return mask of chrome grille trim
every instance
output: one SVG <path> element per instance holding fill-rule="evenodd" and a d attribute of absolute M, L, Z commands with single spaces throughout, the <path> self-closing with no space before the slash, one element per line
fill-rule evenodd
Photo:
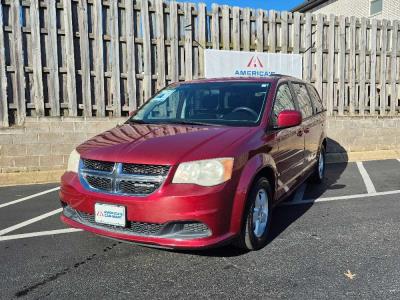
<path fill-rule="evenodd" d="M 127 174 L 122 171 L 125 165 L 129 166 L 134 164 L 117 163 L 113 163 L 112 172 L 100 170 L 102 168 L 101 161 L 94 161 L 96 164 L 94 169 L 89 169 L 90 164 L 85 163 L 85 159 L 81 159 L 79 165 L 79 177 L 80 181 L 85 188 L 92 191 L 111 194 L 134 196 L 146 196 L 156 191 L 166 179 L 170 166 L 144 165 L 134 165 L 139 166 L 144 170 L 156 170 L 160 167 L 161 173 L 166 175 Z M 104 162 L 107 166 L 106 170 L 110 169 L 110 162 Z M 111 180 L 111 184 L 108 188 L 106 182 Z M 97 179 L 98 185 L 96 182 Z"/>

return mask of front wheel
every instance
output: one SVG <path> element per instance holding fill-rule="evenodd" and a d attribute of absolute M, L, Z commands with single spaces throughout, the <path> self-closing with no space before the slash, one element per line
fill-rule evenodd
<path fill-rule="evenodd" d="M 322 183 L 322 180 L 323 182 L 325 176 L 326 160 L 326 155 L 325 148 L 322 144 L 319 152 L 317 164 L 316 164 L 314 172 L 312 176 L 312 181 L 316 183 Z"/>
<path fill-rule="evenodd" d="M 267 237 L 270 225 L 271 213 L 271 206 L 272 196 L 270 184 L 266 178 L 261 177 L 254 183 L 248 196 L 244 219 L 244 223 L 240 234 L 234 245 L 246 250 L 257 250 L 263 248 L 267 242 Z"/>

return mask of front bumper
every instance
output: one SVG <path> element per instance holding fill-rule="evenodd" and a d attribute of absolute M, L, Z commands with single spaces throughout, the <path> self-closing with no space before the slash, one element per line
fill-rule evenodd
<path fill-rule="evenodd" d="M 179 185 L 167 183 L 154 193 L 144 197 L 140 197 L 113 195 L 94 192 L 84 189 L 75 173 L 68 172 L 63 175 L 61 183 L 60 197 L 64 207 L 64 212 L 61 218 L 63 222 L 73 227 L 79 228 L 93 233 L 121 240 L 162 247 L 188 249 L 212 247 L 232 238 L 238 233 L 230 231 L 231 216 L 234 193 L 232 182 L 214 187 L 201 187 L 193 185 Z M 97 202 L 122 205 L 126 207 L 127 228 L 123 228 L 98 224 L 93 221 L 94 211 L 94 206 Z"/>

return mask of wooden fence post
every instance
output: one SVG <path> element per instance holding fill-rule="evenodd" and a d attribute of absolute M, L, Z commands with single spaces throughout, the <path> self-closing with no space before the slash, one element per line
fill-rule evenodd
<path fill-rule="evenodd" d="M 213 49 L 218 49 L 220 48 L 219 29 L 219 6 L 216 4 L 212 4 L 212 10 L 211 29 L 211 37 L 212 45 Z"/>
<path fill-rule="evenodd" d="M 233 7 L 232 12 L 232 42 L 233 50 L 238 51 L 240 51 L 240 8 L 238 7 Z"/>
<path fill-rule="evenodd" d="M 250 51 L 250 9 L 248 8 L 244 8 L 243 10 L 243 14 L 242 33 L 242 37 L 243 51 Z"/>
<path fill-rule="evenodd" d="M 81 66 L 82 95 L 83 99 L 82 100 L 84 108 L 84 116 L 92 116 L 92 107 L 91 86 L 90 82 L 91 78 L 90 69 L 89 43 L 88 22 L 87 0 L 79 0 L 79 11 L 78 15 L 80 36 L 80 44 Z"/>
<path fill-rule="evenodd" d="M 360 44 L 359 42 L 360 48 L 359 62 L 360 66 L 360 74 L 359 87 L 360 91 L 358 104 L 359 112 L 360 115 L 364 115 L 365 113 L 366 86 L 366 57 L 367 39 L 366 41 L 367 35 L 367 18 L 362 18 L 361 20 L 360 37 Z"/>
<path fill-rule="evenodd" d="M 14 74 L 13 97 L 16 104 L 17 111 L 16 116 L 16 124 L 22 124 L 25 118 L 26 114 L 25 87 L 24 64 L 24 50 L 22 44 L 22 21 L 20 18 L 20 1 L 12 1 L 11 6 L 12 34 L 13 32 L 12 51 L 12 59 L 14 63 Z"/>
<path fill-rule="evenodd" d="M 339 96 L 338 109 L 338 113 L 340 116 L 344 115 L 345 97 L 345 83 L 346 77 L 345 79 L 346 73 L 346 37 L 346 17 L 344 16 L 340 16 L 339 19 L 339 75 Z"/>
<path fill-rule="evenodd" d="M 230 50 L 230 7 L 227 5 L 223 5 L 222 10 L 222 41 L 223 47 L 221 47 L 225 50 Z"/>
<path fill-rule="evenodd" d="M 301 15 L 299 12 L 295 12 L 294 14 L 293 21 L 293 38 L 292 36 L 293 42 L 293 53 L 296 54 L 300 53 L 300 34 L 301 26 L 300 28 Z"/>
<path fill-rule="evenodd" d="M 170 42 L 171 46 L 170 57 L 170 62 L 169 62 L 171 77 L 172 82 L 176 82 L 179 81 L 179 71 L 178 50 L 179 52 L 178 43 L 178 11 L 177 4 L 175 1 L 171 1 L 170 4 L 170 27 L 171 33 Z"/>
<path fill-rule="evenodd" d="M 39 0 L 31 0 L 30 12 L 31 28 L 32 52 L 32 61 L 34 93 L 33 98 L 35 109 L 36 116 L 44 116 L 44 104 L 43 85 L 42 62 L 41 44 L 40 31 L 39 8 Z"/>
<path fill-rule="evenodd" d="M 49 43 L 53 46 L 48 48 L 48 57 L 49 79 L 48 86 L 50 86 L 49 91 L 50 115 L 53 116 L 60 116 L 60 97 L 59 74 L 58 52 L 57 23 L 56 0 L 48 0 L 47 4 L 48 16 L 48 31 Z"/>
<path fill-rule="evenodd" d="M 77 116 L 77 106 L 76 83 L 76 69 L 75 65 L 74 42 L 74 36 L 72 20 L 72 10 L 71 6 L 72 4 L 70 0 L 63 0 L 64 15 L 65 37 L 66 57 L 67 79 L 68 102 L 69 112 L 69 116 Z"/>
<path fill-rule="evenodd" d="M 281 35 L 281 53 L 287 53 L 288 49 L 288 12 L 284 11 L 282 12 L 281 13 L 281 29 L 280 27 Z"/>
<path fill-rule="evenodd" d="M 269 43 L 268 52 L 272 53 L 276 52 L 276 11 L 272 10 L 270 10 L 269 13 L 269 19 L 268 17 L 269 24 L 268 29 L 269 27 Z"/>
<path fill-rule="evenodd" d="M 6 64 L 4 47 L 1 47 L 4 43 L 3 17 L 2 4 L 0 0 L 0 127 L 8 127 L 9 123 L 8 116 L 7 90 Z"/>
<path fill-rule="evenodd" d="M 317 19 L 317 24 L 316 51 L 316 86 L 317 90 L 321 96 L 322 98 L 323 92 L 323 70 L 324 66 L 323 57 L 323 49 L 324 45 L 323 45 L 324 23 L 324 15 L 318 14 Z M 324 97 L 324 104 L 326 108 L 326 100 Z"/>
<path fill-rule="evenodd" d="M 207 13 L 206 9 L 206 5 L 203 3 L 199 3 L 198 6 L 198 25 L 199 41 L 198 39 L 199 45 L 199 72 L 200 77 L 204 77 L 205 76 L 204 63 L 204 51 L 206 47 L 207 40 L 206 35 L 206 13 Z"/>
<path fill-rule="evenodd" d="M 126 34 L 127 56 L 127 87 L 128 103 L 129 111 L 133 111 L 137 109 L 136 92 L 137 87 L 136 84 L 136 58 L 134 28 L 133 17 L 134 10 L 133 1 L 125 1 L 125 30 Z"/>
<path fill-rule="evenodd" d="M 391 69 L 391 92 L 390 111 L 390 115 L 395 115 L 396 113 L 396 107 L 398 103 L 398 96 L 397 77 L 398 71 L 399 71 L 397 67 L 397 56 L 398 48 L 397 50 L 398 40 L 399 21 L 395 20 L 393 21 L 392 30 L 392 43 L 391 60 L 390 58 L 391 64 L 390 63 Z"/>
<path fill-rule="evenodd" d="M 305 48 L 306 52 L 304 54 L 304 66 L 303 64 L 304 72 L 304 79 L 308 81 L 311 81 L 312 71 L 312 47 L 313 49 L 312 40 L 312 14 L 310 13 L 306 13 L 305 18 L 306 18 L 305 31 Z"/>
<path fill-rule="evenodd" d="M 349 69 L 350 77 L 349 75 L 350 81 L 350 90 L 349 101 L 350 99 L 349 108 L 349 113 L 354 115 L 355 111 L 355 107 L 358 101 L 357 102 L 355 98 L 356 96 L 356 92 L 355 94 L 356 86 L 355 82 L 356 80 L 356 21 L 355 17 L 351 17 L 350 20 L 350 59 L 349 57 L 350 65 L 350 71 Z"/>
<path fill-rule="evenodd" d="M 155 5 L 156 11 L 157 45 L 157 88 L 158 90 L 162 89 L 165 85 L 165 47 L 164 24 L 164 4 L 163 0 L 156 0 Z"/>
<path fill-rule="evenodd" d="M 110 59 L 111 63 L 111 73 L 112 71 L 111 80 L 111 92 L 112 96 L 113 116 L 120 117 L 121 115 L 121 95 L 120 91 L 121 87 L 120 78 L 120 64 L 119 41 L 119 22 L 118 1 L 110 1 L 111 17 L 111 55 Z M 145 0 L 142 2 L 146 2 Z M 146 53 L 144 56 L 146 57 Z M 146 63 L 150 63 L 149 61 Z M 151 71 L 150 74 L 151 77 Z"/>
<path fill-rule="evenodd" d="M 334 87 L 335 71 L 334 73 L 335 65 L 334 66 L 335 58 L 335 28 L 336 18 L 332 13 L 329 18 L 328 41 L 328 74 L 327 72 L 328 77 L 327 106 L 327 112 L 329 116 L 333 115 L 334 101 Z"/>
<path fill-rule="evenodd" d="M 370 80 L 370 97 L 369 101 L 370 103 L 369 107 L 371 115 L 375 115 L 376 111 L 376 63 L 377 31 L 377 20 L 373 18 L 372 22 L 371 39 L 370 61 L 371 66 L 370 73 L 371 71 Z"/>
<path fill-rule="evenodd" d="M 264 11 L 260 9 L 258 11 L 257 9 L 256 26 L 256 39 L 257 43 L 256 46 L 256 50 L 259 52 L 263 52 L 264 50 Z"/>
<path fill-rule="evenodd" d="M 185 79 L 188 80 L 192 80 L 193 76 L 193 59 L 192 61 L 193 53 L 193 49 L 192 30 L 192 26 L 195 24 L 192 24 L 192 4 L 190 3 L 185 3 L 184 6 L 184 13 L 185 27 L 190 29 L 191 30 L 185 30 L 185 42 L 184 40 L 185 46 Z"/>
<path fill-rule="evenodd" d="M 143 62 L 144 66 L 143 79 L 144 101 L 146 101 L 150 98 L 152 94 L 151 61 L 151 45 L 150 32 L 149 15 L 148 0 L 141 0 L 141 10 L 143 37 Z"/>
<path fill-rule="evenodd" d="M 382 20 L 381 35 L 381 52 L 380 57 L 381 61 L 380 84 L 380 96 L 379 94 L 380 104 L 379 106 L 380 110 L 380 115 L 385 115 L 386 113 L 387 98 L 386 87 L 386 83 L 387 61 L 387 33 L 388 23 L 386 20 Z"/>
<path fill-rule="evenodd" d="M 94 36 L 95 40 L 94 47 L 94 52 L 95 56 L 94 60 L 95 76 L 95 92 L 96 114 L 99 117 L 105 117 L 105 96 L 104 61 L 103 26 L 102 0 L 94 0 Z"/>

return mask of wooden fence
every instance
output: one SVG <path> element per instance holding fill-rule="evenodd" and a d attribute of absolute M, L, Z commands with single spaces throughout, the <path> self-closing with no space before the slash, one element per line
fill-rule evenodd
<path fill-rule="evenodd" d="M 214 5 L 208 10 L 204 4 L 195 5 L 188 3 L 131 0 L 0 0 L 0 126 L 6 127 L 13 124 L 21 124 L 26 116 L 123 116 L 140 105 L 157 90 L 172 82 L 202 77 L 204 73 L 204 48 L 283 53 L 299 53 L 303 55 L 303 78 L 314 83 L 324 100 L 330 115 L 399 115 L 400 49 L 399 22 L 341 17 L 258 10 L 244 8 Z"/>

